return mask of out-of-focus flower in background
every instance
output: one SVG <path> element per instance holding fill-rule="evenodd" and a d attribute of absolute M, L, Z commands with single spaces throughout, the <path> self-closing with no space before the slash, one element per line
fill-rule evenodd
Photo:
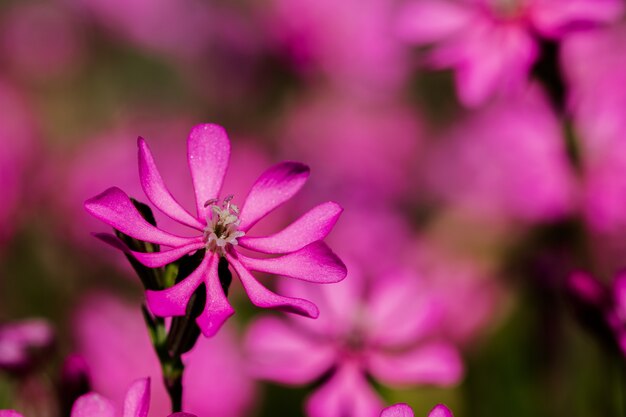
<path fill-rule="evenodd" d="M 307 414 L 313 417 L 359 416 L 363 417 L 378 416 L 381 408 L 381 400 L 368 382 L 366 374 L 385 384 L 393 386 L 428 385 L 449 386 L 459 381 L 464 370 L 455 346 L 436 335 L 441 316 L 438 302 L 420 279 L 409 271 L 390 270 L 384 275 L 368 277 L 351 264 L 348 279 L 333 286 L 312 286 L 305 283 L 288 281 L 281 282 L 281 290 L 291 294 L 304 293 L 320 305 L 322 313 L 317 321 L 305 321 L 294 316 L 286 320 L 275 317 L 262 317 L 250 326 L 246 341 L 252 373 L 258 377 L 290 385 L 313 383 L 323 377 L 324 382 L 308 399 L 306 405 Z"/>
<path fill-rule="evenodd" d="M 575 182 L 559 122 L 538 89 L 533 89 L 513 99 L 499 101 L 470 115 L 451 129 L 432 150 L 425 173 L 425 180 L 432 193 L 445 201 L 449 209 L 461 211 L 473 218 L 495 224 L 502 223 L 519 225 L 558 219 L 570 213 L 575 206 Z"/>
<path fill-rule="evenodd" d="M 13 373 L 21 373 L 29 371 L 41 364 L 42 360 L 46 358 L 51 352 L 55 341 L 55 335 L 50 323 L 42 319 L 31 319 L 0 324 L 0 370 L 7 371 Z"/>
<path fill-rule="evenodd" d="M 153 350 L 139 307 L 132 307 L 109 295 L 93 295 L 84 299 L 76 312 L 74 328 L 78 351 L 87 364 L 94 391 L 103 395 L 119 406 L 123 403 L 126 387 L 139 375 L 149 376 L 154 381 L 161 381 L 161 374 L 159 362 Z M 232 329 L 227 326 L 213 339 L 199 339 L 195 348 L 183 357 L 186 368 L 183 384 L 185 388 L 183 402 L 184 410 L 206 417 L 240 417 L 249 414 L 255 398 L 255 387 L 245 368 L 236 337 Z M 154 383 L 150 416 L 159 417 L 167 415 L 170 408 L 169 398 L 162 383 Z"/>
<path fill-rule="evenodd" d="M 414 417 L 414 414 L 411 408 L 406 404 L 395 404 L 395 405 L 388 407 L 381 413 L 380 417 Z M 428 415 L 428 417 L 453 417 L 453 415 L 449 409 L 445 406 L 440 404 L 436 406 L 432 409 Z"/>
<path fill-rule="evenodd" d="M 456 72 L 456 84 L 460 100 L 469 107 L 483 104 L 494 94 L 507 94 L 518 91 L 526 85 L 532 67 L 539 57 L 541 39 L 561 40 L 577 29 L 583 29 L 617 20 L 622 15 L 624 4 L 619 0 L 450 0 L 414 0 L 408 2 L 399 17 L 398 30 L 400 36 L 417 45 L 435 44 L 428 61 L 437 68 L 453 68 Z"/>

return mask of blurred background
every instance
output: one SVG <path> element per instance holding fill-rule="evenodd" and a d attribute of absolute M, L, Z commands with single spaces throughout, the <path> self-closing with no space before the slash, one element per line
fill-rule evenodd
<path fill-rule="evenodd" d="M 371 381 L 386 403 L 408 402 L 420 417 L 437 403 L 444 402 L 460 417 L 519 416 L 625 416 L 626 377 L 623 356 L 604 332 L 600 338 L 581 327 L 577 300 L 567 289 L 571 273 L 582 269 L 607 286 L 626 263 L 626 29 L 615 1 L 615 13 L 558 35 L 500 13 L 494 21 L 527 25 L 533 45 L 514 88 L 481 87 L 485 94 L 467 92 L 472 71 L 508 71 L 508 66 L 480 48 L 508 49 L 508 44 L 454 45 L 434 60 L 440 39 L 432 27 L 458 18 L 452 9 L 433 17 L 410 9 L 418 0 L 149 0 L 4 0 L 0 2 L 0 360 L 0 408 L 18 408 L 30 416 L 63 416 L 63 387 L 86 369 L 90 387 L 121 403 L 126 388 L 136 377 L 153 376 L 152 416 L 167 414 L 168 402 L 141 316 L 142 287 L 125 258 L 90 235 L 107 229 L 84 212 L 83 201 L 114 185 L 145 203 L 137 175 L 136 138 L 147 138 L 168 186 L 186 208 L 194 205 L 186 161 L 185 138 L 193 125 L 208 122 L 224 125 L 234 146 L 226 187 L 240 205 L 257 175 L 281 160 L 299 160 L 311 166 L 311 180 L 295 199 L 262 222 L 257 233 L 272 233 L 320 201 L 335 200 L 346 209 L 327 241 L 348 266 L 374 282 L 406 270 L 438 308 L 437 324 L 427 337 L 452 343 L 463 358 L 463 376 L 445 384 L 389 384 Z M 229 297 L 237 312 L 216 339 L 202 339 L 188 357 L 185 406 L 202 416 L 305 416 L 304 401 L 323 380 L 292 385 L 257 379 L 245 338 L 251 321 L 268 312 L 252 307 L 236 281 Z M 26 347 L 29 359 L 17 367 L 3 364 L 2 330 L 28 319 L 44 319 L 38 345 Z M 560 1 L 492 1 L 489 7 L 525 7 L 531 3 L 564 4 Z M 421 22 L 431 31 L 427 36 L 410 30 Z M 418 303 L 425 298 L 420 292 L 400 303 Z M 157 212 L 157 222 L 165 228 L 173 224 Z M 475 1 L 440 2 L 468 7 Z"/>

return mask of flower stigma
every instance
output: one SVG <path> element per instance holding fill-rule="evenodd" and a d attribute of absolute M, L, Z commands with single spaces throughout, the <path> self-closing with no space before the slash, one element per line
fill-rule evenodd
<path fill-rule="evenodd" d="M 245 235 L 245 232 L 238 230 L 240 223 L 239 217 L 240 212 L 238 207 L 231 203 L 234 195 L 229 195 L 223 199 L 220 205 L 218 199 L 212 199 L 207 201 L 204 206 L 206 207 L 210 206 L 211 209 L 207 217 L 207 225 L 204 229 L 204 240 L 206 244 L 206 249 L 213 252 L 218 252 L 223 256 L 227 245 L 238 245 L 237 239 Z"/>

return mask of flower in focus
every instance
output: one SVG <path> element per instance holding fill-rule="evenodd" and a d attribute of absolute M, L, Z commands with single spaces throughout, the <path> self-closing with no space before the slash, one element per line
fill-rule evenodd
<path fill-rule="evenodd" d="M 71 417 L 115 417 L 120 415 L 117 411 L 115 405 L 107 399 L 96 393 L 88 393 L 78 398 L 72 408 Z M 147 417 L 150 406 L 150 380 L 146 378 L 135 381 L 130 387 L 127 392 L 124 403 L 123 412 L 123 417 Z M 23 417 L 22 415 L 12 410 L 0 410 L 0 417 Z M 171 414 L 170 417 L 197 417 L 191 414 L 182 412 Z"/>
<path fill-rule="evenodd" d="M 414 414 L 411 408 L 406 404 L 396 404 L 386 408 L 381 413 L 380 417 L 413 417 Z M 446 406 L 439 404 L 432 409 L 428 415 L 428 417 L 453 417 L 453 415 L 449 409 Z"/>
<path fill-rule="evenodd" d="M 245 343 L 250 357 L 250 366 L 253 373 L 261 378 L 285 384 L 296 385 L 325 381 L 308 399 L 306 405 L 307 414 L 312 417 L 378 417 L 382 405 L 380 399 L 368 381 L 368 375 L 384 384 L 395 386 L 422 384 L 447 386 L 458 382 L 462 374 L 462 363 L 456 347 L 436 335 L 440 316 L 438 303 L 411 272 L 390 272 L 368 281 L 352 266 L 349 277 L 339 284 L 332 286 L 312 286 L 302 282 L 283 281 L 283 290 L 294 294 L 304 291 L 322 307 L 322 314 L 317 321 L 307 321 L 294 316 L 284 319 L 272 316 L 260 318 L 250 326 Z"/>
<path fill-rule="evenodd" d="M 15 322 L 0 324 L 0 370 L 20 373 L 28 370 L 37 365 L 45 354 L 50 351 L 54 343 L 55 338 L 53 329 L 48 322 L 38 319 L 32 319 Z"/>
<path fill-rule="evenodd" d="M 161 377 L 161 368 L 151 342 L 139 309 L 125 304 L 114 296 L 95 295 L 84 299 L 75 313 L 72 327 L 78 351 L 88 367 L 93 390 L 105 396 L 118 406 L 124 403 L 125 389 L 138 375 L 148 376 L 157 382 Z M 194 348 L 182 357 L 185 364 L 183 403 L 184 409 L 201 417 L 243 417 L 251 411 L 255 397 L 255 388 L 252 380 L 246 372 L 236 336 L 228 325 L 213 338 L 198 340 Z M 154 384 L 152 389 L 150 417 L 158 417 L 166 415 L 171 403 L 163 384 Z"/>
<path fill-rule="evenodd" d="M 582 272 L 576 272 L 569 277 L 568 284 L 568 292 L 581 322 L 603 342 L 612 348 L 617 347 L 626 358 L 626 272 L 621 272 L 615 278 L 611 287 L 607 287 L 591 276 Z"/>
<path fill-rule="evenodd" d="M 561 40 L 575 30 L 613 21 L 619 18 L 623 10 L 623 2 L 617 0 L 412 0 L 405 7 L 400 18 L 398 30 L 401 36 L 407 40 L 419 45 L 436 44 L 430 58 L 432 65 L 441 68 L 455 68 L 458 93 L 461 101 L 469 107 L 482 104 L 495 93 L 510 93 L 525 85 L 531 68 L 538 58 L 540 39 Z"/>
<path fill-rule="evenodd" d="M 471 115 L 452 129 L 440 142 L 428 159 L 426 179 L 431 192 L 457 210 L 472 218 L 493 223 L 517 224 L 521 221 L 528 223 L 559 219 L 570 211 L 573 203 L 574 179 L 558 120 L 545 99 L 536 88 L 522 95 L 506 100 L 499 100 Z"/>
<path fill-rule="evenodd" d="M 225 295 L 218 273 L 218 264 L 223 257 L 238 275 L 252 303 L 263 308 L 274 308 L 316 318 L 319 313 L 317 307 L 307 300 L 284 297 L 269 291 L 254 278 L 250 271 L 259 271 L 322 283 L 339 282 L 346 276 L 345 266 L 322 240 L 332 229 L 342 210 L 336 203 L 329 202 L 318 205 L 280 232 L 266 237 L 249 237 L 249 230 L 262 218 L 292 197 L 304 184 L 309 174 L 309 168 L 297 162 L 283 162 L 268 169 L 257 179 L 240 210 L 234 203 L 234 196 L 218 197 L 227 168 L 230 152 L 230 143 L 224 130 L 216 125 L 207 124 L 194 127 L 188 138 L 188 160 L 195 192 L 197 215 L 192 215 L 177 202 L 167 189 L 157 169 L 148 145 L 142 138 L 138 139 L 140 176 L 142 187 L 148 198 L 156 207 L 170 217 L 194 230 L 195 237 L 183 237 L 166 232 L 147 222 L 122 190 L 114 187 L 87 201 L 85 207 L 89 213 L 121 232 L 136 239 L 173 248 L 162 252 L 141 253 L 128 250 L 141 264 L 152 268 L 161 267 L 177 260 L 186 254 L 201 250 L 205 252 L 202 262 L 193 273 L 172 287 L 159 291 L 147 290 L 147 304 L 156 316 L 184 316 L 189 298 L 202 283 L 206 286 L 206 306 L 196 320 L 204 335 L 211 337 L 234 312 Z M 286 254 L 280 258 L 251 258 L 238 251 L 238 247 L 267 254 Z"/>

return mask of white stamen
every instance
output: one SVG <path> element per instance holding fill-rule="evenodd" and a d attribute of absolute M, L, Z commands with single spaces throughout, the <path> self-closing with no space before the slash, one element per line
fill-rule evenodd
<path fill-rule="evenodd" d="M 223 254 L 228 245 L 238 245 L 237 239 L 245 235 L 245 232 L 238 230 L 238 226 L 240 225 L 239 210 L 237 206 L 231 203 L 233 196 L 229 195 L 223 200 L 221 205 L 217 205 L 219 199 L 214 199 L 208 200 L 204 207 L 210 206 L 211 209 L 207 218 L 207 225 L 204 230 L 204 238 L 207 250 Z"/>

